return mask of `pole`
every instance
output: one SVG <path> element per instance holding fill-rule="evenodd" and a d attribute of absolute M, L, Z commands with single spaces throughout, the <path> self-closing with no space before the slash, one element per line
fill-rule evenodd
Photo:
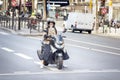
<path fill-rule="evenodd" d="M 109 31 L 111 34 L 111 22 L 113 15 L 113 9 L 112 4 L 112 0 L 109 0 L 108 4 L 109 2 Z"/>
<path fill-rule="evenodd" d="M 14 26 L 14 18 L 15 8 L 13 6 L 12 11 L 12 30 Z"/>
<path fill-rule="evenodd" d="M 99 30 L 98 23 L 98 0 L 96 0 L 95 5 L 96 3 L 96 20 L 95 21 L 96 33 L 98 33 L 98 28 Z"/>
<path fill-rule="evenodd" d="M 46 5 L 47 1 L 45 0 L 43 0 L 44 10 L 43 9 L 44 16 L 43 14 L 43 19 L 46 19 L 47 17 L 47 13 L 46 8 L 47 6 Z"/>
<path fill-rule="evenodd" d="M 34 12 L 34 0 L 32 0 L 32 12 Z"/>
<path fill-rule="evenodd" d="M 20 23 L 20 18 L 21 6 L 21 0 L 19 0 L 19 11 L 18 22 L 18 30 L 21 30 Z"/>

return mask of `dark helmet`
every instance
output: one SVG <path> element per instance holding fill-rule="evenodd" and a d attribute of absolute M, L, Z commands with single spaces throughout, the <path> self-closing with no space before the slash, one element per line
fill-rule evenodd
<path fill-rule="evenodd" d="M 48 26 L 51 22 L 52 23 L 55 25 L 55 21 L 53 20 L 54 19 L 48 18 L 47 22 Z"/>
<path fill-rule="evenodd" d="M 55 22 L 53 21 L 48 21 L 48 26 L 51 22 L 52 23 L 55 25 Z"/>

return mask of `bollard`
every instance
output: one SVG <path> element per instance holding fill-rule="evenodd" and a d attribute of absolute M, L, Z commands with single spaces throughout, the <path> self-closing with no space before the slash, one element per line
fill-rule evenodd
<path fill-rule="evenodd" d="M 107 28 L 109 27 L 106 25 L 104 25 L 104 33 L 107 33 L 108 32 Z"/>
<path fill-rule="evenodd" d="M 11 19 L 9 17 L 9 30 L 10 28 L 10 21 Z"/>
<path fill-rule="evenodd" d="M 40 24 L 41 20 L 39 18 L 38 20 L 38 32 L 40 32 Z"/>

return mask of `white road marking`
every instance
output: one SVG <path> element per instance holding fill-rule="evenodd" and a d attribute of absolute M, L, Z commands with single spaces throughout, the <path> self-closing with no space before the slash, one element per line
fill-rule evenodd
<path fill-rule="evenodd" d="M 8 33 L 4 32 L 0 32 L 0 34 L 5 35 L 10 35 Z"/>
<path fill-rule="evenodd" d="M 26 55 L 22 53 L 13 53 L 16 55 L 22 58 L 30 60 L 33 59 L 33 58 Z"/>
<path fill-rule="evenodd" d="M 97 49 L 91 49 L 91 50 L 99 52 L 106 53 L 114 55 L 116 55 L 120 56 L 120 53 L 117 53 L 108 51 Z"/>
<path fill-rule="evenodd" d="M 51 67 L 51 66 L 46 66 L 45 68 L 47 68 L 48 70 L 50 70 L 50 71 L 61 71 L 61 70 L 57 69 L 57 67 L 56 66 L 53 66 Z M 54 67 L 54 68 L 53 68 Z"/>
<path fill-rule="evenodd" d="M 6 73 L 0 74 L 0 76 L 14 76 L 27 75 L 38 75 L 51 74 L 75 74 L 76 73 L 80 74 L 81 72 L 81 74 L 85 73 L 83 74 L 87 73 L 85 74 L 92 73 L 96 73 L 94 74 L 99 73 L 120 73 L 120 70 L 116 69 L 110 69 L 106 70 L 108 69 L 104 70 L 95 70 L 85 69 L 83 70 L 75 70 L 63 71 L 61 70 L 57 71 L 59 70 L 55 71 L 47 71 L 37 72 L 23 71 L 11 73 Z"/>
<path fill-rule="evenodd" d="M 112 49 L 119 50 L 120 50 L 120 48 L 113 47 L 104 45 L 92 43 L 83 41 L 75 40 L 70 39 L 66 38 L 65 39 L 65 40 L 69 40 L 70 41 L 82 43 L 91 45 L 103 47 Z"/>
<path fill-rule="evenodd" d="M 89 49 L 91 48 L 80 46 L 70 44 L 66 44 L 64 45 L 69 46 L 76 47 L 85 49 Z"/>
<path fill-rule="evenodd" d="M 11 49 L 6 47 L 2 47 L 1 49 L 6 51 L 9 52 L 15 52 L 15 51 Z"/>
<path fill-rule="evenodd" d="M 118 55 L 117 56 L 119 55 L 120 57 L 120 53 L 118 53 L 107 51 L 104 50 L 91 48 L 87 47 L 81 46 L 70 44 L 65 44 L 66 46 L 70 46 L 84 49 L 88 49 L 94 51 L 106 53 L 114 55 Z M 91 45 L 98 46 L 111 49 L 120 50 L 120 48 L 112 47 L 104 45 L 97 44 L 88 42 L 81 41 L 69 39 L 67 38 L 65 38 L 65 39 L 70 41 L 82 43 Z M 39 40 L 43 40 L 41 39 L 35 38 L 33 37 L 29 37 L 31 38 Z"/>
<path fill-rule="evenodd" d="M 18 72 L 14 72 L 14 74 L 21 74 L 26 73 L 30 73 L 30 71 L 16 71 Z"/>
<path fill-rule="evenodd" d="M 41 65 L 40 61 L 38 62 L 39 61 L 34 61 L 35 64 L 40 65 Z"/>
<path fill-rule="evenodd" d="M 120 53 L 118 53 L 107 51 L 99 49 L 91 48 L 80 46 L 68 44 L 65 45 L 70 46 L 80 48 L 90 50 L 100 52 L 110 54 L 120 56 Z"/>
<path fill-rule="evenodd" d="M 42 38 L 34 37 L 28 37 L 28 38 L 36 40 L 42 40 Z"/>
<path fill-rule="evenodd" d="M 69 40 L 70 41 L 82 43 L 91 45 L 103 47 L 112 49 L 119 50 L 120 50 L 120 48 L 113 47 L 104 45 L 93 43 L 83 41 L 75 40 L 67 38 L 65 38 L 65 40 Z M 39 38 L 29 37 L 30 38 L 38 40 L 43 40 Z M 74 47 L 74 46 L 77 47 L 77 44 L 76 46 L 71 44 L 67 44 L 67 45 L 71 46 L 70 45 Z M 79 47 L 83 48 L 87 48 L 88 47 L 78 46 Z"/>

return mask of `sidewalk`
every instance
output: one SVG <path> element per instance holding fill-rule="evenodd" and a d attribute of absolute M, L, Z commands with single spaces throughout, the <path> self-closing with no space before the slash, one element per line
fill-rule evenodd
<path fill-rule="evenodd" d="M 0 28 L 1 29 L 5 30 L 14 34 L 16 34 L 24 36 L 42 36 L 42 32 L 43 34 L 42 30 L 38 31 L 39 30 L 32 30 L 32 33 L 30 33 L 30 29 L 25 28 L 21 28 L 21 30 L 13 31 L 15 30 L 8 29 L 1 27 Z M 111 31 L 108 29 L 107 33 L 103 33 L 103 29 L 101 26 L 98 31 L 99 32 L 93 31 L 92 30 L 92 34 L 95 35 L 109 37 L 116 38 L 120 38 L 120 30 L 118 27 L 115 31 L 115 28 L 111 28 Z M 56 27 L 58 31 L 62 31 L 63 29 L 63 25 L 64 21 L 56 21 Z"/>
<path fill-rule="evenodd" d="M 93 31 L 92 34 L 102 36 L 115 38 L 120 38 L 120 28 L 114 29 L 116 28 L 111 27 L 111 29 L 108 28 L 107 30 L 108 31 L 103 33 L 103 28 L 101 26 L 98 31 L 99 32 Z"/>
<path fill-rule="evenodd" d="M 21 30 L 15 30 L 17 31 L 3 27 L 0 27 L 0 29 L 1 29 L 8 32 L 19 35 L 26 36 L 42 36 L 43 32 L 42 31 L 42 27 L 41 29 L 42 25 L 39 30 L 38 32 L 38 29 L 34 30 L 33 28 L 31 33 L 30 34 L 30 29 L 29 29 L 26 27 L 21 28 Z M 56 21 L 56 27 L 58 31 L 62 31 L 63 30 L 62 25 L 63 27 L 63 21 Z"/>

